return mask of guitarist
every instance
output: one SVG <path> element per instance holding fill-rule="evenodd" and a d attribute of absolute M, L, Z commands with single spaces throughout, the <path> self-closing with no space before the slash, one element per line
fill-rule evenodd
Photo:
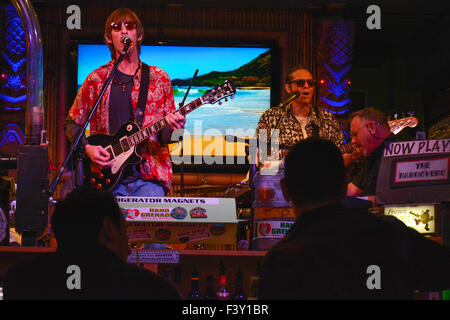
<path fill-rule="evenodd" d="M 145 127 L 164 117 L 169 126 L 148 140 L 141 146 L 139 151 L 144 159 L 140 164 L 127 166 L 123 172 L 120 180 L 111 191 L 116 195 L 127 196 L 165 196 L 170 189 L 172 177 L 172 165 L 168 145 L 171 140 L 171 135 L 174 130 L 183 129 L 186 121 L 185 117 L 179 114 L 172 114 L 176 110 L 170 78 L 166 72 L 155 66 L 144 66 L 139 57 L 140 49 L 144 35 L 144 29 L 137 15 L 132 11 L 126 8 L 121 8 L 114 11 L 108 18 L 105 25 L 104 39 L 111 52 L 112 61 L 105 65 L 93 71 L 87 78 L 80 89 L 65 121 L 64 125 L 67 137 L 73 142 L 96 100 L 104 83 L 110 74 L 116 61 L 125 45 L 121 41 L 126 36 L 133 42 L 117 71 L 101 102 L 97 111 L 93 116 L 90 123 L 91 134 L 114 134 L 125 121 L 137 121 L 138 116 L 143 121 L 139 124 Z M 102 146 L 89 144 L 87 139 L 83 136 L 84 152 L 96 166 L 103 169 L 111 166 L 110 155 Z M 144 72 L 148 73 L 148 87 L 141 84 L 144 77 Z M 140 90 L 144 90 L 143 98 L 139 101 Z M 139 102 L 143 111 L 139 111 Z"/>
<path fill-rule="evenodd" d="M 396 140 L 390 130 L 386 116 L 379 110 L 372 108 L 365 108 L 354 113 L 350 116 L 351 124 L 350 122 L 351 129 L 350 129 L 353 147 L 357 150 L 362 150 L 366 160 L 362 167 L 347 187 L 347 196 L 362 196 L 375 195 L 376 191 L 376 186 L 380 163 L 383 156 L 384 146 L 389 143 L 395 142 Z"/>

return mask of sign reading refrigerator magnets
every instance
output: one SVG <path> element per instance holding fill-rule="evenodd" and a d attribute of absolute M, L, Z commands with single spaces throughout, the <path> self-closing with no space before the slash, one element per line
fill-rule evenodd
<path fill-rule="evenodd" d="M 127 221 L 133 222 L 138 221 L 144 221 L 191 222 L 196 222 L 200 220 L 209 223 L 237 223 L 236 208 L 236 203 L 234 199 L 222 198 L 176 198 L 154 197 L 117 197 L 118 204 L 122 209 Z"/>
<path fill-rule="evenodd" d="M 429 234 L 436 233 L 436 224 L 435 205 L 422 205 L 420 206 L 385 206 L 384 211 L 385 216 L 393 216 L 405 223 L 405 225 L 414 229 L 421 233 Z"/>

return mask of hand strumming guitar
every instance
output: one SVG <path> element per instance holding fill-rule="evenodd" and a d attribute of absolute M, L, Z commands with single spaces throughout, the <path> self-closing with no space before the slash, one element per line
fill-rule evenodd
<path fill-rule="evenodd" d="M 85 152 L 92 162 L 100 168 L 104 169 L 112 166 L 112 160 L 110 160 L 111 155 L 101 146 L 99 145 L 92 145 L 88 144 L 86 145 L 85 146 Z"/>

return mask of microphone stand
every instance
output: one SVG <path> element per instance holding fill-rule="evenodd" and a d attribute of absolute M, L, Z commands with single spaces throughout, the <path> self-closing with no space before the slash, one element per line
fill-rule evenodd
<path fill-rule="evenodd" d="M 182 197 L 184 197 L 184 158 L 184 139 L 182 135 L 181 137 L 181 151 L 180 151 L 182 162 L 181 160 L 180 171 L 180 186 L 182 191 L 180 195 Z M 184 96 L 183 100 L 179 104 L 179 108 L 183 107 L 185 101 L 190 90 L 194 80 L 197 75 L 199 70 L 197 69 L 196 69 L 189 86 Z"/>
<path fill-rule="evenodd" d="M 294 92 L 288 99 L 280 103 L 276 108 L 282 108 L 282 113 L 277 122 L 275 126 L 272 130 L 276 130 L 279 128 L 281 121 L 284 117 L 286 114 L 288 110 L 287 106 L 294 100 L 298 98 L 300 94 L 299 92 Z M 266 157 L 269 153 L 269 147 L 270 149 L 270 156 L 272 156 L 272 150 L 271 146 L 272 136 L 270 136 L 269 140 L 266 145 L 267 151 Z"/>
<path fill-rule="evenodd" d="M 277 108 L 283 108 L 283 112 L 279 119 L 278 120 L 274 129 L 278 129 L 281 121 L 287 112 L 287 110 L 286 106 L 290 104 L 289 103 L 296 99 L 300 94 L 297 92 L 295 92 L 292 96 L 278 105 Z"/>
<path fill-rule="evenodd" d="M 81 128 L 77 137 L 73 143 L 70 151 L 68 155 L 62 165 L 57 176 L 50 186 L 47 192 L 51 204 L 55 204 L 52 198 L 52 196 L 54 193 L 63 173 L 74 153 L 77 151 L 78 155 L 76 162 L 76 187 L 80 187 L 83 183 L 83 168 L 82 149 L 80 142 L 91 119 L 97 110 L 101 100 L 107 88 L 111 82 L 113 77 L 122 61 L 127 53 L 131 43 L 127 42 L 115 64 L 111 73 L 103 85 L 99 95 L 87 118 L 85 122 Z"/>

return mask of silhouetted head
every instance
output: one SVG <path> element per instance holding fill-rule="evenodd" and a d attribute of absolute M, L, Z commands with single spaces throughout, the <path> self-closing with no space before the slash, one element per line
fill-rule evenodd
<path fill-rule="evenodd" d="M 311 207 L 325 203 L 336 202 L 345 197 L 346 193 L 346 171 L 341 152 L 334 143 L 328 140 L 310 138 L 299 142 L 290 150 L 285 159 L 285 176 L 282 180 L 282 186 L 285 197 L 293 201 L 294 205 L 300 207 Z"/>

